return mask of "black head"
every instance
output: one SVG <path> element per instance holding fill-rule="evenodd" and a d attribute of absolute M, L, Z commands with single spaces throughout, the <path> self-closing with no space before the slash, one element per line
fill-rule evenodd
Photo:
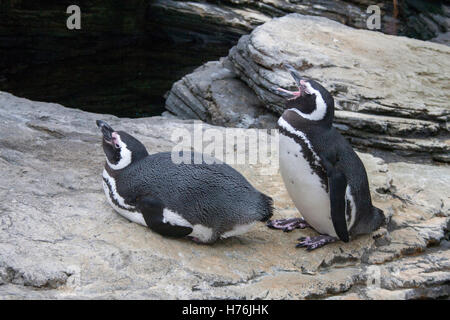
<path fill-rule="evenodd" d="M 103 147 L 109 167 L 114 170 L 119 170 L 124 168 L 131 164 L 131 163 L 146 157 L 148 153 L 144 145 L 132 136 L 122 131 L 116 131 L 107 123 L 101 120 L 97 120 L 96 123 L 101 130 L 103 135 Z"/>
<path fill-rule="evenodd" d="M 286 68 L 294 79 L 298 88 L 298 91 L 290 91 L 280 88 L 273 89 L 274 92 L 287 98 L 286 106 L 287 108 L 295 111 L 306 120 L 314 121 L 318 121 L 331 124 L 334 116 L 334 100 L 330 93 L 321 85 L 316 81 L 301 77 L 299 73 L 291 66 L 285 64 Z"/>

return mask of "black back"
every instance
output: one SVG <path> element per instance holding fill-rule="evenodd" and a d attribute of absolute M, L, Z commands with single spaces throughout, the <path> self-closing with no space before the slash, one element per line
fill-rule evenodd
<path fill-rule="evenodd" d="M 172 160 L 170 151 L 148 156 L 121 170 L 112 170 L 106 165 L 106 170 L 116 180 L 117 190 L 129 205 L 136 205 L 136 197 L 143 195 L 148 195 L 163 202 L 165 207 L 181 215 L 192 224 L 200 224 L 213 227 L 220 232 L 227 231 L 235 224 L 242 224 L 260 220 L 267 220 L 272 214 L 272 199 L 256 190 L 241 174 L 226 164 L 176 164 Z M 190 153 L 192 162 L 194 158 L 194 153 Z"/>

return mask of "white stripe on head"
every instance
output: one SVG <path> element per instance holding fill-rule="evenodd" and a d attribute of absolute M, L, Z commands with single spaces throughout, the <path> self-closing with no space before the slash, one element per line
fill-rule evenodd
<path fill-rule="evenodd" d="M 305 81 L 304 84 L 306 86 L 308 94 L 315 94 L 316 96 L 316 109 L 310 114 L 306 114 L 295 108 L 289 109 L 295 112 L 301 116 L 302 117 L 309 120 L 315 121 L 319 121 L 323 119 L 325 117 L 327 109 L 327 106 L 321 95 L 319 91 L 313 88 L 310 83 Z"/>
<path fill-rule="evenodd" d="M 128 149 L 126 144 L 121 140 L 120 135 L 113 131 L 112 136 L 115 141 L 114 141 L 120 148 L 120 159 L 117 164 L 111 164 L 107 157 L 106 159 L 107 163 L 110 168 L 114 170 L 118 170 L 122 169 L 126 167 L 131 163 L 132 159 L 132 152 Z"/>

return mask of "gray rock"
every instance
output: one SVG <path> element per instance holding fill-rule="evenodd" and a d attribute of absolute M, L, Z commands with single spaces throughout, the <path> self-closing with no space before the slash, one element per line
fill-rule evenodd
<path fill-rule="evenodd" d="M 242 81 L 238 79 L 232 67 L 227 59 L 223 59 L 220 61 L 208 62 L 174 84 L 166 100 L 166 108 L 183 119 L 197 119 L 223 126 L 230 126 L 246 128 L 271 128 L 276 126 L 277 117 L 264 108 L 262 104 L 256 96 Z"/>
<path fill-rule="evenodd" d="M 400 37 L 395 37 L 363 30 L 356 30 L 325 18 L 292 14 L 284 17 L 275 19 L 258 27 L 249 35 L 242 36 L 237 45 L 231 49 L 228 58 L 238 76 L 254 93 L 266 108 L 278 115 L 284 111 L 284 99 L 274 94 L 270 88 L 279 86 L 287 88 L 294 86 L 293 80 L 282 67 L 282 63 L 290 63 L 306 76 L 318 80 L 335 95 L 336 109 L 335 125 L 355 145 L 398 151 L 405 155 L 421 155 L 448 163 L 450 138 L 448 123 L 450 112 L 448 101 L 450 97 L 446 86 L 450 79 L 443 71 L 450 69 L 450 49 L 446 46 Z M 190 90 L 185 95 L 202 96 L 198 91 Z M 200 118 L 215 124 L 214 119 Z M 186 106 L 179 104 L 180 109 L 189 110 Z M 203 81 L 207 81 L 207 74 L 203 74 Z M 246 110 L 242 107 L 240 113 L 246 114 Z M 235 91 L 246 92 L 244 88 Z M 174 85 L 172 92 L 178 89 Z"/>
<path fill-rule="evenodd" d="M 167 35 L 175 40 L 188 40 L 194 38 L 207 42 L 233 42 L 240 36 L 249 32 L 257 26 L 266 22 L 275 17 L 280 17 L 290 13 L 297 13 L 314 16 L 321 16 L 360 29 L 367 29 L 367 22 L 369 15 L 366 9 L 375 2 L 369 1 L 323 0 L 319 1 L 309 0 L 294 0 L 290 1 L 280 0 L 234 0 L 212 1 L 193 0 L 189 1 L 179 0 L 158 0 L 151 3 L 150 8 L 150 16 L 147 23 L 152 24 L 165 31 Z M 393 1 L 388 0 L 376 2 L 381 11 L 381 31 L 388 34 L 401 35 L 426 40 L 433 38 L 433 41 L 446 43 L 445 32 L 449 30 L 450 7 L 443 3 L 435 3 L 431 4 L 425 0 L 407 1 L 398 2 L 398 15 L 394 17 Z"/>
<path fill-rule="evenodd" d="M 362 236 L 347 244 L 335 243 L 311 253 L 294 247 L 297 237 L 317 234 L 312 230 L 298 230 L 288 233 L 269 230 L 262 223 L 245 235 L 221 241 L 211 246 L 198 245 L 190 241 L 164 238 L 139 225 L 129 222 L 114 212 L 105 199 L 101 184 L 101 175 L 104 159 L 101 147 L 101 136 L 95 125 L 95 119 L 107 120 L 113 127 L 125 130 L 142 141 L 151 153 L 171 150 L 175 143 L 172 139 L 173 130 L 184 129 L 192 134 L 194 122 L 160 117 L 133 119 L 120 119 L 113 116 L 88 113 L 54 104 L 35 102 L 0 92 L 0 170 L 2 177 L 0 188 L 0 299 L 194 299 L 237 298 L 255 299 L 354 298 L 384 299 L 386 292 L 403 299 L 422 297 L 448 297 L 450 252 L 445 232 L 449 222 L 449 201 L 447 187 L 450 183 L 450 167 L 406 162 L 388 163 L 365 152 L 359 154 L 367 169 L 374 202 L 392 219 L 387 229 L 382 229 L 371 235 Z M 268 176 L 265 164 L 235 166 L 255 187 L 275 198 L 275 219 L 299 215 L 289 198 L 278 171 Z M 230 130 L 245 130 L 210 126 L 203 123 L 203 129 Z M 258 146 L 252 143 L 250 151 Z M 374 277 L 376 286 L 371 284 Z"/>

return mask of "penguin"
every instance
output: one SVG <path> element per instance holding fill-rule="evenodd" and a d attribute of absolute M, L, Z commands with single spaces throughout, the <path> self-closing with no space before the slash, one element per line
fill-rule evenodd
<path fill-rule="evenodd" d="M 149 228 L 163 236 L 178 238 L 187 237 L 198 243 L 211 244 L 220 238 L 227 238 L 245 233 L 258 221 L 266 222 L 273 215 L 273 202 L 272 198 L 258 191 L 238 172 L 226 164 L 213 163 L 213 157 L 205 159 L 204 154 L 202 164 L 185 163 L 175 164 L 172 160 L 170 151 L 149 155 L 144 145 L 134 137 L 123 131 L 116 131 L 104 121 L 97 120 L 97 126 L 101 129 L 103 136 L 102 144 L 106 159 L 103 174 L 103 186 L 107 200 L 118 213 L 129 220 Z M 195 153 L 190 151 L 191 160 L 195 158 Z"/>
<path fill-rule="evenodd" d="M 303 218 L 272 220 L 267 223 L 268 227 L 288 231 L 298 228 L 312 227 L 321 235 L 310 237 L 301 237 L 296 247 L 304 247 L 309 251 L 339 240 L 346 242 L 361 234 L 371 233 L 385 223 L 384 211 L 372 205 L 367 175 L 364 165 L 347 140 L 332 126 L 334 115 L 334 98 L 322 85 L 311 79 L 303 78 L 291 65 L 284 65 L 295 81 L 299 91 L 291 91 L 281 88 L 271 88 L 272 92 L 287 98 L 286 108 L 277 123 L 280 135 L 279 146 L 279 160 L 280 172 L 289 195 Z"/>

